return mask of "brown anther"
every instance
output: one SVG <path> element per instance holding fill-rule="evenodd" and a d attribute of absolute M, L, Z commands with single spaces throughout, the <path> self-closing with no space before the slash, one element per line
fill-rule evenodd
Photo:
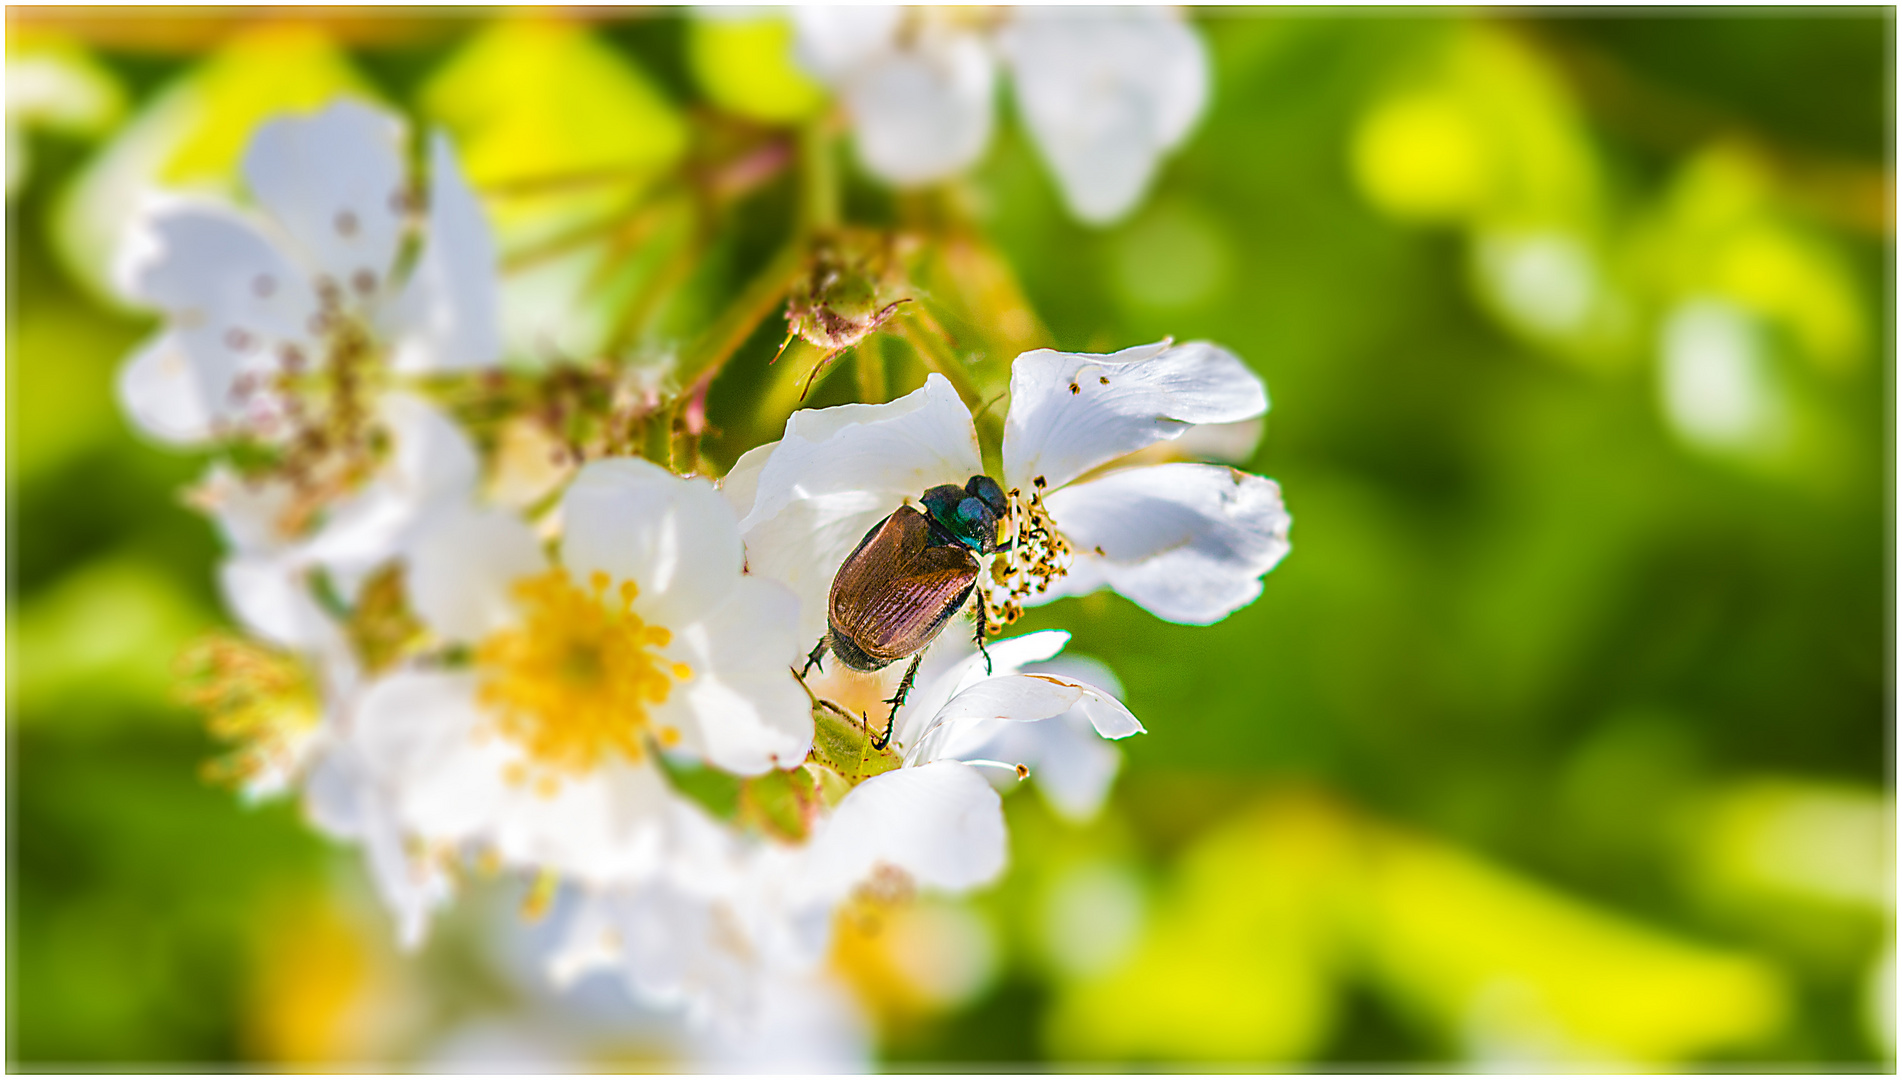
<path fill-rule="evenodd" d="M 1099 378 L 1100 384 L 1105 385 L 1109 385 L 1109 380 L 1105 375 Z"/>
<path fill-rule="evenodd" d="M 352 237 L 359 231 L 359 222 L 354 213 L 346 209 L 338 212 L 333 222 L 335 230 L 344 237 Z"/>
<path fill-rule="evenodd" d="M 312 334 L 317 335 L 325 334 L 328 330 L 330 321 L 327 313 L 319 312 L 312 315 L 307 322 L 307 327 Z"/>
<path fill-rule="evenodd" d="M 1069 389 L 1073 396 L 1080 393 L 1080 387 L 1077 383 L 1073 382 L 1069 384 Z"/>
<path fill-rule="evenodd" d="M 1018 763 L 1015 767 L 1016 776 L 1020 781 L 1028 778 L 1030 774 L 1028 766 L 1022 763 Z"/>
<path fill-rule="evenodd" d="M 391 192 L 388 202 L 389 209 L 394 213 L 400 215 L 408 211 L 410 207 L 410 196 L 406 189 L 398 188 Z"/>
<path fill-rule="evenodd" d="M 367 296 L 375 290 L 376 278 L 373 272 L 367 269 L 359 269 L 353 275 L 351 279 L 352 286 L 359 294 Z"/>
<path fill-rule="evenodd" d="M 287 343 L 281 346 L 279 352 L 280 365 L 288 372 L 294 373 L 299 371 L 305 366 L 306 358 L 302 350 L 295 345 Z"/>
<path fill-rule="evenodd" d="M 253 280 L 253 291 L 259 298 L 267 298 L 274 294 L 276 287 L 276 280 L 268 274 L 260 274 Z"/>
<path fill-rule="evenodd" d="M 241 328 L 234 327 L 229 329 L 224 336 L 224 342 L 227 347 L 235 351 L 248 351 L 254 342 L 252 336 Z"/>

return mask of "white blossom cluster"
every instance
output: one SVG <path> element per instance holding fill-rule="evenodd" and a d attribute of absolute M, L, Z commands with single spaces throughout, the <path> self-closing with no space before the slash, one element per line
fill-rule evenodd
<path fill-rule="evenodd" d="M 1144 729 L 1109 689 L 1061 673 L 1062 630 L 993 640 L 982 656 L 961 619 L 930 644 L 884 749 L 874 739 L 902 664 L 868 676 L 828 662 L 801 679 L 801 661 L 825 632 L 828 589 L 861 537 L 929 488 L 986 472 L 973 415 L 942 375 L 894 401 L 795 412 L 779 441 L 750 450 L 718 482 L 625 454 L 588 459 L 542 498 L 503 499 L 495 480 L 509 450 L 474 438 L 444 388 L 505 374 L 496 259 L 488 223 L 444 136 L 428 141 L 424 182 L 411 181 L 403 122 L 358 103 L 264 124 L 242 159 L 248 205 L 157 199 L 141 215 L 119 261 L 123 288 L 163 316 L 158 334 L 127 361 L 118 386 L 126 413 L 152 438 L 211 451 L 214 463 L 193 494 L 227 544 L 217 581 L 241 634 L 211 650 L 195 693 L 236 749 L 224 769 L 252 797 L 294 792 L 315 829 L 360 846 L 403 943 L 414 948 L 471 874 L 517 874 L 572 898 L 547 972 L 559 982 L 606 968 L 645 1000 L 677 1004 L 707 1026 L 765 1025 L 826 998 L 828 943 L 843 907 L 975 889 L 999 877 L 1008 859 L 1000 792 L 1027 774 L 1059 813 L 1086 818 L 1104 800 L 1119 759 L 1108 743 Z M 1031 351 L 1015 359 L 999 458 L 1017 544 L 983 570 L 978 602 L 996 612 L 1107 587 L 1174 623 L 1210 623 L 1252 601 L 1287 548 L 1288 517 L 1272 480 L 1158 453 L 1201 426 L 1248 422 L 1268 409 L 1262 382 L 1219 346 L 1163 342 L 1106 355 Z M 739 811 L 723 811 L 690 791 L 696 774 L 739 784 Z"/>
<path fill-rule="evenodd" d="M 982 155 L 992 136 L 998 67 L 1008 68 L 1021 120 L 1050 169 L 1072 214 L 1096 225 L 1123 218 L 1143 196 L 1163 155 L 1184 140 L 1208 101 L 1208 62 L 1200 40 L 1173 10 L 1153 7 L 968 9 L 964 8 L 806 6 L 794 9 L 798 57 L 809 71 L 837 90 L 851 115 L 860 160 L 869 172 L 894 184 L 911 185 L 936 181 L 966 169 Z"/>

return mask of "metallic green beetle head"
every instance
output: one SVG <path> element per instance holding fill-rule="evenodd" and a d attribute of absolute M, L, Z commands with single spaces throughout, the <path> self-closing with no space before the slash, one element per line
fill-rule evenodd
<path fill-rule="evenodd" d="M 1008 504 L 1001 486 L 987 475 L 971 476 L 964 488 L 948 484 L 931 488 L 922 495 L 921 501 L 933 520 L 960 543 L 982 554 L 990 554 L 998 549 L 997 533 L 998 523 L 1008 514 Z"/>

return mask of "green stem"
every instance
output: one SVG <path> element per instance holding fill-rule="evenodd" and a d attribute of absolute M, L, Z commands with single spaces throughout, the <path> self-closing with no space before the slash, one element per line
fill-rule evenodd
<path fill-rule="evenodd" d="M 674 444 L 673 431 L 677 407 L 677 398 L 661 403 L 644 421 L 642 456 L 663 467 L 672 469 Z"/>
<path fill-rule="evenodd" d="M 985 403 L 968 367 L 939 334 L 923 326 L 914 316 L 904 315 L 893 319 L 887 324 L 913 348 L 927 368 L 944 376 L 953 386 L 966 406 L 975 414 L 982 409 Z M 987 434 L 984 428 L 996 426 L 996 435 L 1001 438 L 1001 421 L 994 418 L 994 410 L 987 410 L 979 420 L 981 436 Z"/>
<path fill-rule="evenodd" d="M 795 235 L 742 290 L 686 350 L 676 366 L 676 381 L 683 389 L 715 374 L 741 345 L 749 338 L 763 320 L 775 310 L 803 267 L 806 251 L 804 236 Z"/>
<path fill-rule="evenodd" d="M 885 402 L 888 398 L 887 369 L 884 347 L 885 335 L 873 334 L 863 340 L 855 347 L 853 361 L 860 399 L 864 402 L 874 404 Z"/>
<path fill-rule="evenodd" d="M 800 133 L 800 153 L 803 187 L 803 229 L 810 233 L 821 233 L 836 230 L 841 220 L 839 176 L 832 138 L 821 119 L 805 126 Z"/>

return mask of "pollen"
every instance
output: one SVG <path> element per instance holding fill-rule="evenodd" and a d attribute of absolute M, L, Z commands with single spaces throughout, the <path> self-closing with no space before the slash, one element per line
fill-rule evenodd
<path fill-rule="evenodd" d="M 654 652 L 673 639 L 667 628 L 647 625 L 632 609 L 639 589 L 629 580 L 612 590 L 609 575 L 596 571 L 583 590 L 564 571 L 556 570 L 519 582 L 514 591 L 524 616 L 519 625 L 497 633 L 476 648 L 476 662 L 481 675 L 479 700 L 493 715 L 497 732 L 523 749 L 527 762 L 505 777 L 511 784 L 531 786 L 537 794 L 553 795 L 562 779 L 583 775 L 617 755 L 630 761 L 642 758 L 651 709 L 667 701 L 674 681 L 691 678 L 691 669 Z M 666 746 L 671 728 L 662 728 L 653 735 Z"/>
<path fill-rule="evenodd" d="M 1048 485 L 1042 475 L 1032 478 L 1033 489 L 1027 496 L 1015 487 L 1006 494 L 1011 509 L 1007 518 L 1012 541 L 1010 548 L 998 554 L 989 568 L 993 586 L 984 593 L 987 620 L 999 627 L 1013 623 L 1022 616 L 1024 603 L 1048 591 L 1055 581 L 1065 576 L 1074 561 L 1074 553 L 1067 539 L 1059 532 L 1044 503 L 1043 492 Z"/>

